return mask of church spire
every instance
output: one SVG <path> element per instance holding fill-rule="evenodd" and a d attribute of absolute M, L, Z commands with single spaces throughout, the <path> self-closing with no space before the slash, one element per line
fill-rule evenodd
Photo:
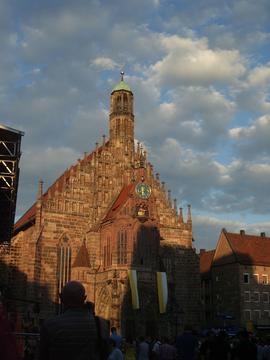
<path fill-rule="evenodd" d="M 110 107 L 110 144 L 114 147 L 120 149 L 123 154 L 132 156 L 134 149 L 134 125 L 133 102 L 133 94 L 128 84 L 124 80 L 124 73 L 122 70 L 120 74 L 121 76 L 120 81 L 113 89 L 111 94 Z"/>

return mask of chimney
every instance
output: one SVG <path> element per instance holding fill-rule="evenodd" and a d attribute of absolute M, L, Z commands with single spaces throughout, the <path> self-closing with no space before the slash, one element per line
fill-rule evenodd
<path fill-rule="evenodd" d="M 260 235 L 261 237 L 265 237 L 266 236 L 265 232 L 261 232 Z"/>
<path fill-rule="evenodd" d="M 245 235 L 245 230 L 241 229 L 243 230 L 240 230 L 240 234 L 241 236 Z"/>

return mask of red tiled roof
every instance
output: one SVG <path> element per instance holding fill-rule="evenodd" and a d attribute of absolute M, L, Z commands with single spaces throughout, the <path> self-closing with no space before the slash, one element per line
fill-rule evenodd
<path fill-rule="evenodd" d="M 36 209 L 36 203 L 34 203 L 26 212 L 16 223 L 14 226 L 14 232 L 15 232 L 24 225 L 25 225 L 35 219 Z"/>
<path fill-rule="evenodd" d="M 86 246 L 85 241 L 84 241 L 79 250 L 75 259 L 74 264 L 73 262 L 73 267 L 90 267 L 90 263 L 88 251 Z"/>
<path fill-rule="evenodd" d="M 250 265 L 252 264 L 266 266 L 270 266 L 270 237 L 266 237 L 251 235 L 232 233 L 225 232 L 225 236 L 230 244 L 232 249 L 236 256 L 239 263 L 244 264 Z"/>
<path fill-rule="evenodd" d="M 107 214 L 103 220 L 104 221 L 110 220 L 117 212 L 127 200 L 129 194 L 134 187 L 134 184 L 128 184 L 127 186 L 123 187 L 117 198 L 111 207 Z"/>
<path fill-rule="evenodd" d="M 213 258 L 215 253 L 215 250 L 211 250 L 209 251 L 205 251 L 200 253 L 200 274 L 203 275 L 207 275 L 210 271 L 212 263 Z"/>
<path fill-rule="evenodd" d="M 43 194 L 43 199 L 42 197 L 43 204 L 46 203 L 48 196 L 49 191 L 51 195 L 54 195 L 55 191 L 57 190 L 61 192 L 65 184 L 66 179 L 68 179 L 71 175 L 71 173 L 76 171 L 80 163 L 80 165 L 82 165 L 87 161 L 91 160 L 93 156 L 94 152 L 93 150 L 93 152 L 88 154 L 84 159 L 78 160 L 78 162 L 74 165 L 73 165 L 62 174 L 48 189 L 46 193 Z M 35 220 L 36 208 L 36 201 L 16 223 L 15 222 L 14 229 L 14 233 L 18 232 L 20 228 L 21 228 L 30 222 Z M 102 146 L 98 148 L 98 152 L 102 152 Z M 107 142 L 105 145 L 109 143 Z"/>

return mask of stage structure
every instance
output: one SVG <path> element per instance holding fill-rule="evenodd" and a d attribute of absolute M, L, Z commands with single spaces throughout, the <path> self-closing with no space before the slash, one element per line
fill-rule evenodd
<path fill-rule="evenodd" d="M 10 241 L 12 235 L 15 215 L 17 194 L 19 175 L 19 162 L 21 153 L 20 149 L 21 145 L 21 137 L 25 134 L 22 132 L 0 124 L 0 243 L 5 243 Z"/>

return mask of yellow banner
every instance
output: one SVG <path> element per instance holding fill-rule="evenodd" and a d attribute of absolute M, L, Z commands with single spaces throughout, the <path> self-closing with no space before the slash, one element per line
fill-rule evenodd
<path fill-rule="evenodd" d="M 137 284 L 137 274 L 136 270 L 128 270 L 128 273 L 131 290 L 132 298 L 132 305 L 133 309 L 139 309 L 139 300 Z"/>
<path fill-rule="evenodd" d="M 167 304 L 168 298 L 168 292 L 167 281 L 167 277 L 165 272 L 157 272 L 157 281 L 158 293 L 159 305 L 159 309 L 160 313 L 165 313 L 166 311 Z"/>

